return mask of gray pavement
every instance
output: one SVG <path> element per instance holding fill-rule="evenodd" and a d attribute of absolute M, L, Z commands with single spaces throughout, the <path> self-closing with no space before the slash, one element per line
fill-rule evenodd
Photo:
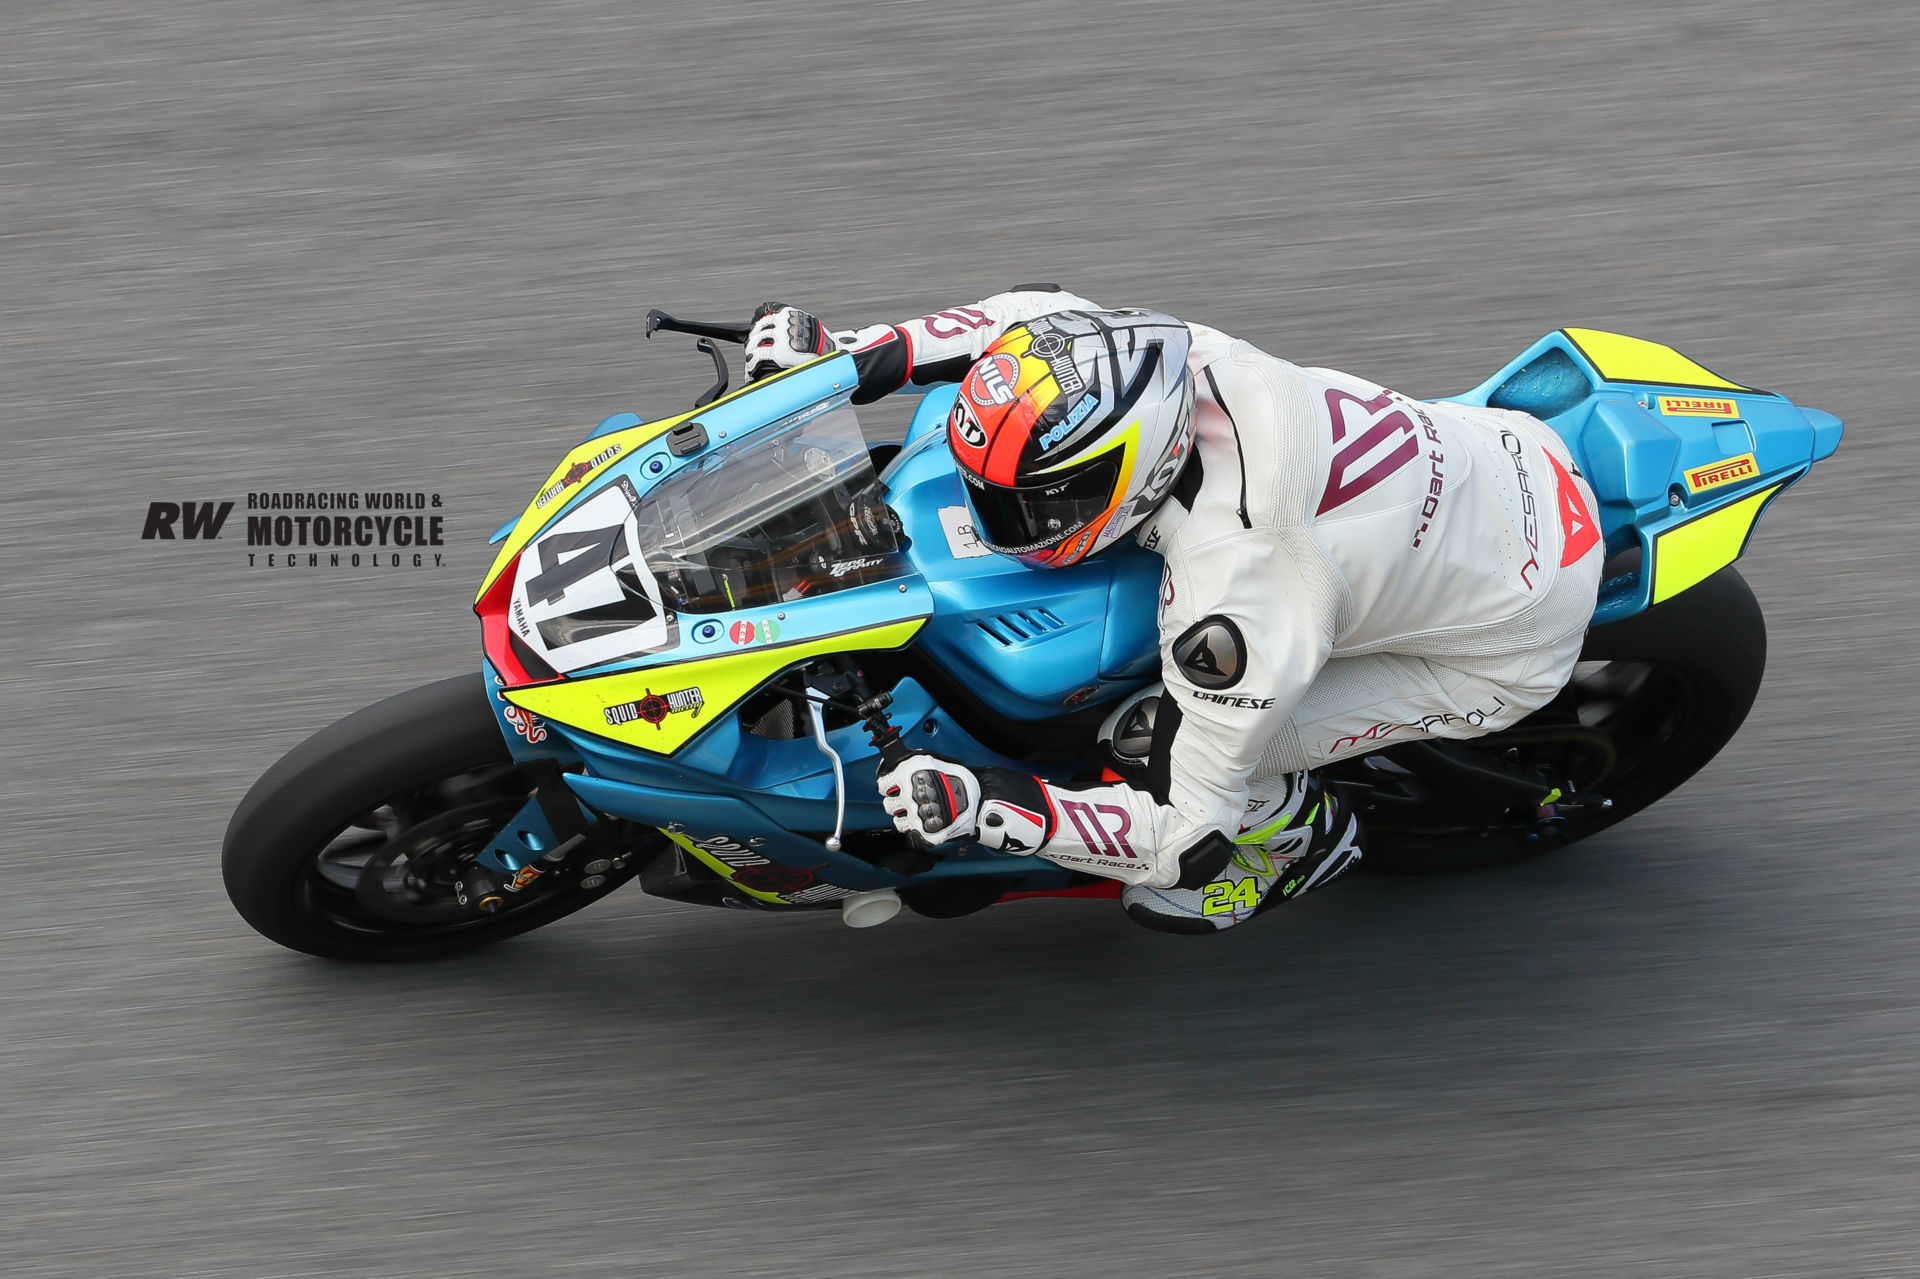
<path fill-rule="evenodd" d="M 439 3 L 41 0 L 0 9 L 0 420 L 8 809 L 0 961 L 0 1270 L 10 1276 L 927 1275 L 1920 1275 L 1920 861 L 1914 854 L 1916 322 L 1920 11 L 1905 2 L 1148 3 Z M 216 873 L 219 834 L 251 779 L 310 730 L 376 697 L 474 664 L 480 541 L 564 448 L 607 412 L 674 409 L 706 376 L 685 342 L 640 344 L 647 306 L 726 316 L 780 296 L 847 323 L 900 316 L 1037 277 L 1213 323 L 1284 354 L 1436 395 L 1471 384 L 1543 330 L 1573 322 L 1643 334 L 1849 419 L 1843 453 L 1768 515 L 1744 568 L 1772 618 L 1773 673 L 1740 740 L 1680 794 L 1601 840 L 1529 866 L 1449 880 L 1364 879 L 1208 945 L 1144 934 L 1098 904 L 1036 903 L 852 934 L 828 917 L 764 920 L 619 896 L 590 913 L 467 962 L 401 970 L 332 967 L 276 950 L 231 914 Z M 443 569 L 249 569 L 236 530 L 210 545 L 139 541 L 146 503 L 337 486 L 439 492 L 452 534 Z"/>

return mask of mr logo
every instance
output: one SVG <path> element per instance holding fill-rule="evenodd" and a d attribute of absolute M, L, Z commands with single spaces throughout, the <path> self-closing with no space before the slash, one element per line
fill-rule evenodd
<path fill-rule="evenodd" d="M 180 536 L 186 540 L 211 540 L 217 538 L 223 525 L 234 506 L 232 501 L 216 503 L 187 501 L 183 503 L 151 502 L 141 536 L 142 540 L 175 540 L 174 524 L 178 521 L 182 527 Z"/>
<path fill-rule="evenodd" d="M 1212 615 L 1197 622 L 1178 637 L 1172 648 L 1173 661 L 1183 675 L 1198 688 L 1213 690 L 1228 688 L 1239 682 L 1244 673 L 1246 651 L 1243 637 L 1234 622 L 1224 616 Z"/>

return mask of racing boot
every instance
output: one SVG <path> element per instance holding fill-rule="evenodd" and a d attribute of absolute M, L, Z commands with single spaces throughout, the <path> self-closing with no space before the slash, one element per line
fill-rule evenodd
<path fill-rule="evenodd" d="M 1361 859 L 1361 836 L 1357 817 L 1309 771 L 1254 782 L 1229 863 L 1214 879 L 1195 888 L 1127 886 L 1120 897 L 1127 915 L 1146 928 L 1181 934 L 1211 933 L 1237 925 L 1279 904 L 1333 881 Z"/>

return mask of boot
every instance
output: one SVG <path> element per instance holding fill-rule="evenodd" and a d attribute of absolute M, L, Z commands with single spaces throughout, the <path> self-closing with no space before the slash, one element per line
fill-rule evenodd
<path fill-rule="evenodd" d="M 1124 910 L 1137 924 L 1159 931 L 1184 934 L 1210 933 L 1229 928 L 1336 879 L 1360 860 L 1362 853 L 1358 818 L 1309 771 L 1255 782 L 1227 867 L 1211 881 L 1194 889 L 1129 886 L 1121 893 Z"/>

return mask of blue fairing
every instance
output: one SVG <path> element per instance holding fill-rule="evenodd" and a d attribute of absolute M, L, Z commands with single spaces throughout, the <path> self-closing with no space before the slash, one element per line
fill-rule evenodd
<path fill-rule="evenodd" d="M 1517 410 L 1544 419 L 1564 439 L 1600 504 L 1597 514 L 1609 555 L 1640 548 L 1640 564 L 1605 581 L 1594 618 L 1596 623 L 1615 621 L 1646 609 L 1651 597 L 1650 549 L 1659 534 L 1702 514 L 1770 488 L 1784 489 L 1837 448 L 1843 429 L 1839 419 L 1818 409 L 1802 409 L 1778 394 L 1744 388 L 1723 391 L 1676 383 L 1609 381 L 1563 329 L 1545 336 L 1472 391 L 1449 398 L 1459 403 Z M 1752 473 L 1739 480 L 1695 492 L 1685 473 L 1747 454 L 1756 460 Z M 1732 400 L 1738 417 L 1671 413 L 1664 406 L 1673 396 Z"/>
<path fill-rule="evenodd" d="M 1081 564 L 1042 573 L 979 546 L 943 431 L 956 389 L 948 386 L 925 394 L 899 453 L 880 476 L 908 540 L 912 577 L 784 606 L 778 616 L 792 639 L 924 615 L 914 646 L 929 663 L 1000 719 L 1039 724 L 1077 708 L 1113 702 L 1157 677 L 1160 661 L 1157 620 L 1162 561 L 1128 540 Z M 517 760 L 556 760 L 589 812 L 682 832 L 692 842 L 724 836 L 786 866 L 811 870 L 823 881 L 856 891 L 989 874 L 1022 891 L 1064 887 L 1075 877 L 1044 859 L 1005 856 L 968 845 L 911 879 L 822 843 L 835 822 L 832 769 L 810 736 L 786 741 L 746 731 L 736 706 L 670 756 L 642 751 L 580 729 L 509 716 L 490 665 L 485 670 L 503 735 Z M 1738 418 L 1666 413 L 1659 386 L 1608 382 L 1563 332 L 1536 343 L 1459 403 L 1518 409 L 1543 418 L 1565 439 L 1600 503 L 1599 517 L 1610 553 L 1648 545 L 1660 531 L 1769 487 L 1783 487 L 1835 450 L 1842 430 L 1838 419 L 1765 392 L 1737 391 Z M 891 715 L 909 745 L 973 764 L 1033 767 L 990 750 L 963 727 L 919 679 L 905 678 L 894 687 Z M 755 412 L 769 418 L 847 383 L 852 363 L 842 355 L 780 386 L 727 402 L 704 418 L 718 432 L 752 433 Z M 877 760 L 865 729 L 853 724 L 827 733 L 846 767 L 846 829 L 851 832 L 891 830 L 873 787 Z M 551 845 L 553 835 L 532 803 L 484 855 L 498 869 L 512 871 Z M 1651 575 L 1634 568 L 1607 581 L 1595 621 L 1624 617 L 1647 606 Z M 687 463 L 652 449 L 610 468 L 643 488 Z M 1685 474 L 1752 453 L 1754 474 L 1693 492 Z M 694 645 L 726 633 L 730 615 L 687 628 Z M 623 414 L 603 421 L 595 436 L 634 426 L 640 419 Z M 641 666 L 685 660 L 684 648 L 638 660 Z"/>
<path fill-rule="evenodd" d="M 956 391 L 946 387 L 927 393 L 916 414 L 904 449 L 883 475 L 890 505 L 899 513 L 910 542 L 908 554 L 934 593 L 934 613 L 917 643 L 941 666 L 1001 715 L 1024 720 L 1051 718 L 1063 709 L 1109 701 L 1139 687 L 1159 671 L 1156 598 L 1163 568 L 1161 558 L 1128 540 L 1089 560 L 1060 570 L 1038 571 L 986 550 L 972 536 L 970 514 L 941 429 Z"/>

